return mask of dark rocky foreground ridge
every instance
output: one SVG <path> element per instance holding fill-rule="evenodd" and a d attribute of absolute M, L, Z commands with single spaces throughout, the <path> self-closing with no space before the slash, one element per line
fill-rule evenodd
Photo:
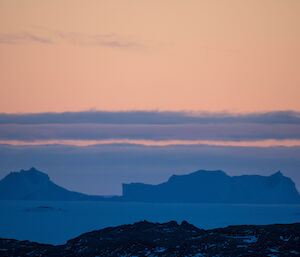
<path fill-rule="evenodd" d="M 65 245 L 56 246 L 16 240 L 10 239 L 0 239 L 0 256 L 7 256 L 11 257 L 20 256 L 85 256 L 89 257 L 102 256 L 117 256 L 121 257 L 138 256 L 170 256 L 179 257 L 186 256 L 257 256 L 300 256 L 300 223 L 290 224 L 267 225 L 255 226 L 251 225 L 233 226 L 210 230 L 206 230 L 200 229 L 184 221 L 180 225 L 173 221 L 166 223 L 152 223 L 145 221 L 127 225 L 107 228 L 83 234 L 78 237 L 68 241 Z"/>

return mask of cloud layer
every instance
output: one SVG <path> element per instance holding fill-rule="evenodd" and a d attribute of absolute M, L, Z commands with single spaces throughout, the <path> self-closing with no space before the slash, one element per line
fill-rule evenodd
<path fill-rule="evenodd" d="M 49 140 L 98 140 L 121 139 L 144 140 L 203 140 L 226 141 L 246 141 L 269 140 L 300 140 L 300 115 L 296 112 L 277 112 L 235 115 L 228 113 L 199 113 L 177 112 L 94 112 L 89 112 L 22 114 L 0 114 L 0 140 L 15 140 L 26 141 Z"/>
<path fill-rule="evenodd" d="M 113 34 L 94 34 L 94 35 L 82 33 L 70 32 L 64 32 L 56 30 L 52 30 L 43 28 L 43 33 L 29 32 L 8 33 L 4 33 L 0 34 L 0 44 L 19 44 L 23 43 L 30 42 L 45 44 L 53 44 L 62 42 L 66 42 L 71 44 L 89 46 L 98 46 L 114 48 L 127 49 L 134 49 L 143 48 L 142 44 L 136 41 L 127 40 L 117 35 Z"/>
<path fill-rule="evenodd" d="M 30 141 L 38 140 L 61 139 L 93 140 L 116 139 L 135 139 L 158 140 L 216 140 L 231 141 L 276 139 L 280 140 L 287 139 L 300 139 L 300 125 L 296 124 L 278 124 L 274 125 L 258 124 L 226 124 L 221 123 L 217 124 L 176 124 L 172 125 L 134 124 L 31 124 L 33 125 L 10 124 L 0 125 L 0 139 L 5 140 L 26 140 Z"/>
<path fill-rule="evenodd" d="M 0 114 L 0 175 L 5 176 L 9 171 L 34 166 L 48 173 L 55 182 L 70 189 L 93 194 L 121 194 L 121 183 L 135 182 L 158 183 L 165 181 L 172 174 L 185 174 L 200 169 L 223 169 L 231 175 L 257 173 L 267 175 L 280 169 L 285 174 L 293 178 L 299 190 L 300 186 L 299 159 L 300 155 L 300 117 L 298 112 L 278 112 L 243 114 L 217 113 L 167 112 L 146 112 L 142 111 L 132 112 L 91 112 L 82 112 L 21 114 Z M 298 146 L 281 147 L 275 146 L 285 140 L 298 141 Z M 267 140 L 271 140 L 269 147 L 257 147 L 256 142 L 263 143 Z M 170 141 L 174 142 L 178 145 L 163 145 Z M 150 141 L 150 146 L 143 145 L 143 141 Z M 88 147 L 86 142 L 95 142 Z M 68 147 L 65 142 L 72 142 Z M 35 143 L 43 145 L 29 145 Z"/>
<path fill-rule="evenodd" d="M 300 113 L 292 111 L 279 111 L 259 113 L 242 114 L 222 113 L 196 112 L 177 112 L 141 111 L 128 111 L 116 112 L 94 111 L 85 111 L 81 112 L 46 113 L 26 114 L 10 114 L 0 113 L 0 124 L 71 124 L 84 123 L 107 124 L 183 124 L 234 123 L 245 123 L 268 124 L 300 124 Z"/>
<path fill-rule="evenodd" d="M 55 42 L 52 39 L 44 37 L 30 33 L 26 32 L 21 32 L 19 33 L 12 33 L 0 34 L 0 44 L 16 44 L 28 42 L 35 42 L 45 44 L 51 44 Z"/>

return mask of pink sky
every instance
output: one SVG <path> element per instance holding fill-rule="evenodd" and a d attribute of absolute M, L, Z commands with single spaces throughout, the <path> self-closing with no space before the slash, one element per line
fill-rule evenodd
<path fill-rule="evenodd" d="M 9 113 L 20 112 L 76 111 L 93 109 L 102 110 L 193 110 L 247 112 L 290 109 L 300 111 L 300 0 L 223 0 L 202 0 L 168 0 L 164 1 L 124 0 L 109 1 L 91 0 L 86 1 L 68 0 L 35 1 L 0 0 L 0 111 Z"/>
<path fill-rule="evenodd" d="M 300 146 L 300 140 L 279 140 L 271 139 L 267 140 L 247 141 L 227 141 L 205 140 L 144 140 L 122 139 L 94 140 L 74 140 L 62 139 L 29 141 L 15 140 L 0 140 L 0 144 L 7 144 L 17 146 L 27 146 L 50 145 L 56 144 L 60 145 L 81 146 L 103 145 L 110 144 L 135 144 L 149 146 L 158 146 L 181 145 L 199 145 L 222 146 L 234 146 L 257 147 L 285 146 L 287 147 Z"/>

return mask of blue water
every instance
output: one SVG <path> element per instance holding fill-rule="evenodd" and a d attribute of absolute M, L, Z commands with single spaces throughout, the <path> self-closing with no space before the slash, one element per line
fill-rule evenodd
<path fill-rule="evenodd" d="M 175 220 L 179 222 L 186 220 L 200 228 L 208 229 L 212 228 L 223 227 L 230 225 L 251 224 L 261 225 L 262 224 L 289 223 L 300 222 L 300 205 L 252 205 L 230 204 L 163 204 L 141 203 L 94 202 L 86 202 L 82 201 L 78 202 L 20 201 L 0 201 L 0 237 L 34 241 L 43 243 L 62 244 L 68 240 L 86 232 L 110 226 L 132 223 L 137 221 L 146 220 L 154 222 L 166 222 L 171 220 Z"/>

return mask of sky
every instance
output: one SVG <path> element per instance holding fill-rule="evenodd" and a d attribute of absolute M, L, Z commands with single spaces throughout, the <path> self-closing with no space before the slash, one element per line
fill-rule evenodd
<path fill-rule="evenodd" d="M 289 110 L 300 111 L 300 78 L 299 74 L 300 58 L 300 2 L 296 0 L 200 0 L 168 0 L 164 1 L 128 0 L 90 0 L 86 1 L 72 0 L 36 1 L 0 0 L 0 110 L 7 113 L 48 112 L 95 110 L 119 111 L 126 110 L 178 110 L 253 112 L 281 110 Z"/>
<path fill-rule="evenodd" d="M 129 0 L 79 0 L 26 1 L 0 0 L 0 179 L 11 171 L 29 168 L 33 166 L 48 173 L 55 182 L 70 189 L 93 194 L 120 194 L 121 183 L 130 182 L 161 183 L 173 174 L 184 174 L 200 169 L 221 169 L 231 175 L 252 174 L 269 175 L 280 169 L 284 174 L 292 178 L 300 190 L 300 72 L 300 0 L 167 0 L 163 1 Z"/>

